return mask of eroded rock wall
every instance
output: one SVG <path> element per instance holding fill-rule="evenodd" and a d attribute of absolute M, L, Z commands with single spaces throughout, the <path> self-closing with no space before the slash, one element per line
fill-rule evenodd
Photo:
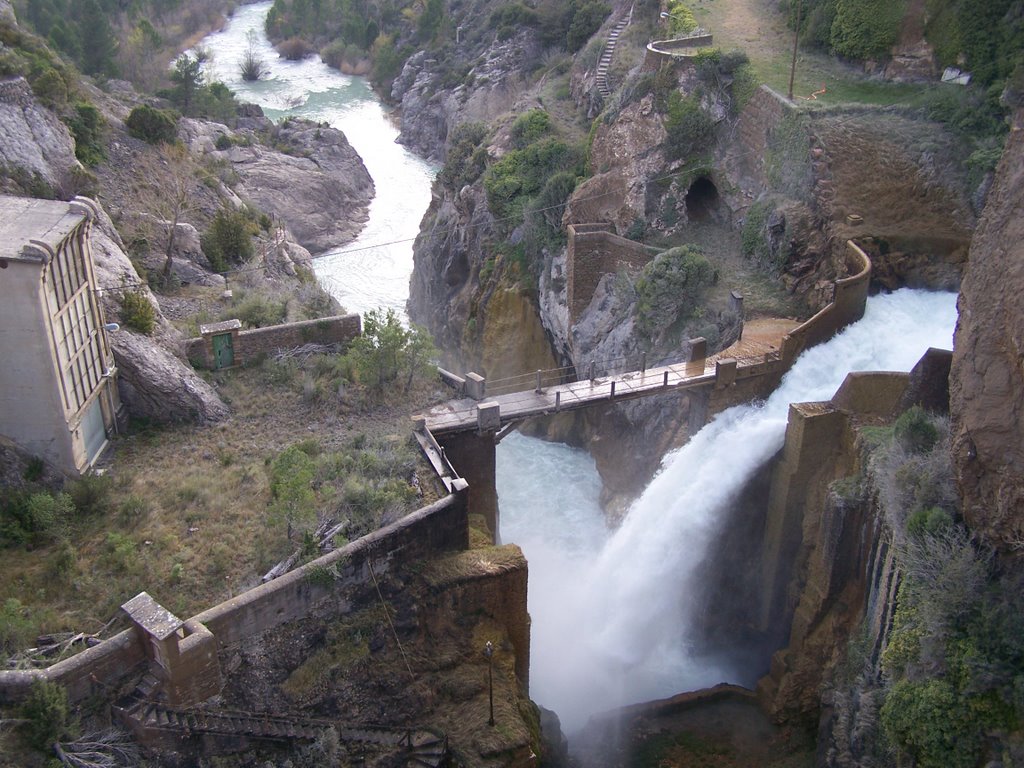
<path fill-rule="evenodd" d="M 1004 552 L 1019 551 L 1019 543 L 1024 540 L 1024 289 L 1024 110 L 1018 110 L 982 217 L 970 249 L 969 261 L 961 291 L 951 381 L 952 449 L 965 518 L 971 529 Z"/>

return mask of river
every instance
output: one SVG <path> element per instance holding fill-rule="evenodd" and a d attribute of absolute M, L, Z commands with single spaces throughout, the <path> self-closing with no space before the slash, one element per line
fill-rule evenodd
<path fill-rule="evenodd" d="M 210 76 L 225 83 L 242 100 L 259 104 L 271 120 L 297 115 L 328 124 L 343 131 L 364 162 L 376 186 L 376 195 L 370 206 L 368 223 L 356 241 L 328 252 L 314 261 L 314 270 L 322 285 L 349 311 L 361 313 L 378 308 L 390 308 L 406 319 L 406 304 L 413 265 L 413 242 L 431 198 L 431 184 L 437 169 L 396 142 L 399 130 L 387 108 L 381 103 L 364 78 L 345 75 L 325 65 L 316 55 L 294 63 L 279 57 L 264 33 L 264 19 L 272 4 L 267 1 L 238 7 L 223 30 L 205 37 L 201 45 L 213 55 L 206 69 Z M 249 83 L 241 78 L 239 63 L 248 48 L 250 33 L 257 53 L 267 65 L 268 73 L 262 80 Z"/>
<path fill-rule="evenodd" d="M 531 658 L 531 698 L 558 713 L 568 733 L 582 727 L 592 713 L 736 679 L 732 669 L 693 655 L 686 642 L 690 613 L 701 592 L 695 570 L 715 532 L 720 510 L 755 471 L 777 451 L 783 440 L 789 403 L 829 399 L 849 370 L 909 370 L 930 345 L 950 349 L 956 318 L 955 295 L 905 290 L 870 299 L 866 318 L 827 343 L 805 353 L 766 403 L 725 410 L 681 449 L 665 458 L 661 471 L 615 532 L 607 530 L 599 504 L 600 482 L 593 460 L 585 452 L 512 433 L 497 448 L 497 480 L 503 541 L 520 544 L 530 566 L 529 608 L 532 619 Z M 280 60 L 262 32 L 270 1 L 240 7 L 225 29 L 202 42 L 215 55 L 209 69 L 243 99 L 262 105 L 268 117 L 303 116 L 340 128 L 363 158 L 378 190 L 367 227 L 357 241 L 315 261 L 316 276 L 348 310 L 360 312 L 384 306 L 404 314 L 412 266 L 412 242 L 429 201 L 434 168 L 394 142 L 399 130 L 363 79 L 342 75 L 313 57 L 298 63 Z M 247 48 L 250 30 L 255 30 L 255 47 L 269 67 L 269 77 L 252 84 L 242 81 L 237 64 Z"/>

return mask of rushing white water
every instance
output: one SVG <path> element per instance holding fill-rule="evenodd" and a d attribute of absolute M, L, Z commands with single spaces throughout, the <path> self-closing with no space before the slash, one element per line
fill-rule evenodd
<path fill-rule="evenodd" d="M 552 489 L 569 480 L 590 489 L 597 480 L 580 476 L 593 470 L 577 451 L 522 437 L 505 439 L 498 448 L 498 479 L 502 541 L 520 543 L 530 564 L 529 608 L 533 622 L 531 649 L 531 697 L 558 713 L 567 732 L 580 728 L 591 714 L 629 703 L 663 697 L 733 679 L 733 672 L 693 655 L 687 643 L 688 626 L 702 586 L 693 571 L 702 560 L 721 513 L 754 472 L 782 446 L 790 402 L 829 400 L 850 370 L 908 371 L 929 347 L 951 348 L 956 318 L 956 294 L 903 290 L 870 299 L 865 317 L 826 344 L 805 351 L 767 402 L 735 407 L 720 414 L 682 448 L 665 458 L 661 470 L 613 534 L 603 533 L 602 515 L 592 489 L 578 499 L 571 491 L 549 499 Z"/>
<path fill-rule="evenodd" d="M 391 308 L 404 318 L 413 264 L 412 243 L 430 199 L 430 188 L 436 169 L 394 141 L 399 133 L 390 116 L 363 78 L 348 76 L 328 67 L 316 55 L 296 63 L 280 58 L 264 34 L 264 21 L 272 3 L 268 1 L 238 7 L 225 29 L 204 39 L 201 45 L 213 55 L 207 69 L 212 77 L 223 82 L 243 100 L 259 104 L 272 120 L 292 115 L 327 123 L 343 131 L 364 162 L 376 186 L 376 196 L 371 204 L 369 222 L 356 241 L 329 252 L 313 263 L 319 280 L 347 310 L 361 313 L 378 307 Z M 241 78 L 239 63 L 248 48 L 251 31 L 257 55 L 268 65 L 268 76 L 251 84 Z"/>

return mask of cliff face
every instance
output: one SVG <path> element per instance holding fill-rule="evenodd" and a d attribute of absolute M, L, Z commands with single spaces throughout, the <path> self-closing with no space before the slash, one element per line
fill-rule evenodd
<path fill-rule="evenodd" d="M 65 125 L 49 110 L 38 104 L 27 81 L 21 77 L 0 81 L 0 166 L 10 174 L 22 174 L 30 180 L 34 177 L 55 190 L 66 187 L 73 169 L 81 170 L 81 165 L 76 158 L 74 141 Z M 0 179 L 0 190 L 14 191 Z"/>
<path fill-rule="evenodd" d="M 951 382 L 953 453 L 965 518 L 972 529 L 1003 551 L 1019 551 L 1019 544 L 1024 538 L 1024 339 L 1024 209 L 1024 110 L 1018 110 L 980 224 L 971 245 L 968 267 L 962 285 Z"/>

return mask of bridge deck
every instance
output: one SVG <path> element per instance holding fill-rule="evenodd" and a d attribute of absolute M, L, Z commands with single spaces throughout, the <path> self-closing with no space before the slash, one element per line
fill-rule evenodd
<path fill-rule="evenodd" d="M 489 396 L 483 402 L 498 403 L 501 425 L 532 416 L 550 414 L 589 406 L 603 400 L 633 398 L 712 384 L 715 380 L 717 361 L 732 358 L 740 361 L 761 360 L 778 352 L 785 334 L 798 325 L 798 321 L 772 318 L 750 321 L 744 327 L 743 338 L 728 348 L 706 359 L 607 376 L 571 383 L 547 386 L 539 393 L 532 390 Z M 439 404 L 423 414 L 427 429 L 435 435 L 477 428 L 479 402 L 468 397 Z"/>
<path fill-rule="evenodd" d="M 643 372 L 637 371 L 547 387 L 539 393 L 532 390 L 488 397 L 485 401 L 499 404 L 501 425 L 532 416 L 571 410 L 592 405 L 599 401 L 612 399 L 619 400 L 705 385 L 715 380 L 715 364 L 711 359 L 654 368 Z M 462 398 L 438 405 L 424 414 L 427 428 L 435 434 L 468 430 L 477 426 L 477 400 Z"/>

